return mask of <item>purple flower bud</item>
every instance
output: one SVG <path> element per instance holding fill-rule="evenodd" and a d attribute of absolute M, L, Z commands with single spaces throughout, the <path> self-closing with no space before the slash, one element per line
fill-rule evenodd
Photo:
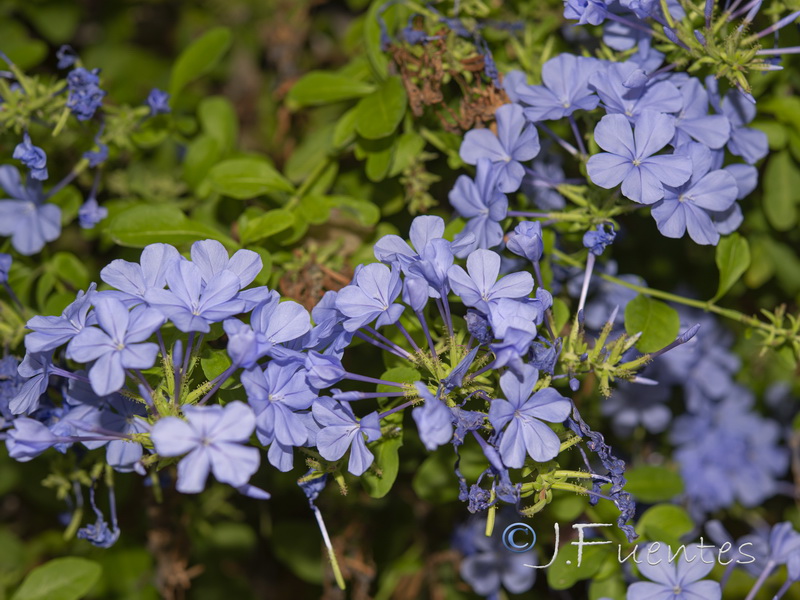
<path fill-rule="evenodd" d="M 518 224 L 514 230 L 509 236 L 507 244 L 508 249 L 515 254 L 526 258 L 532 262 L 537 262 L 540 260 L 544 250 L 543 245 L 541 224 L 537 221 L 525 221 Z"/>
<path fill-rule="evenodd" d="M 170 94 L 154 87 L 150 92 L 146 100 L 146 103 L 150 109 L 150 116 L 154 116 L 160 114 L 165 114 L 171 112 L 171 109 L 169 105 Z"/>
<path fill-rule="evenodd" d="M 95 197 L 89 197 L 79 210 L 78 215 L 80 227 L 84 229 L 92 229 L 101 221 L 107 217 L 108 213 L 108 209 L 104 207 L 99 206 Z"/>
<path fill-rule="evenodd" d="M 305 366 L 307 372 L 306 379 L 311 386 L 318 389 L 323 389 L 332 386 L 343 378 L 346 373 L 339 359 L 334 356 L 324 355 L 314 351 L 310 351 L 306 357 Z"/>
<path fill-rule="evenodd" d="M 470 310 L 465 314 L 465 319 L 469 333 L 474 337 L 479 344 L 484 345 L 489 343 L 495 338 L 490 325 L 488 319 L 476 311 Z"/>
<path fill-rule="evenodd" d="M 11 255 L 2 253 L 0 253 L 0 284 L 5 284 L 8 280 L 9 272 L 13 261 Z"/>
<path fill-rule="evenodd" d="M 13 158 L 21 161 L 24 165 L 30 169 L 30 174 L 33 179 L 40 180 L 46 180 L 48 177 L 48 172 L 46 167 L 47 157 L 43 149 L 32 144 L 29 134 L 26 131 L 23 135 L 23 141 L 17 145 L 13 153 Z"/>
<path fill-rule="evenodd" d="M 55 54 L 58 60 L 57 69 L 65 69 L 70 67 L 77 61 L 77 55 L 72 47 L 68 45 L 62 45 Z"/>
<path fill-rule="evenodd" d="M 583 245 L 595 255 L 598 256 L 602 255 L 606 247 L 614 242 L 616 235 L 613 225 L 610 225 L 610 231 L 606 232 L 605 224 L 598 224 L 595 231 L 590 231 L 586 232 L 583 238 Z"/>

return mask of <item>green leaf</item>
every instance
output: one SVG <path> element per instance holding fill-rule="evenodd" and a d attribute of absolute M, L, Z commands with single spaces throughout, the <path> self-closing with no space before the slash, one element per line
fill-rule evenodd
<path fill-rule="evenodd" d="M 439 503 L 451 502 L 458 499 L 458 480 L 454 472 L 454 457 L 452 452 L 434 452 L 428 456 L 416 470 L 412 482 L 413 489 L 418 497 L 428 502 Z"/>
<path fill-rule="evenodd" d="M 570 318 L 570 310 L 566 303 L 561 298 L 554 298 L 553 301 L 552 311 L 555 327 L 554 334 L 559 335 L 564 326 Z"/>
<path fill-rule="evenodd" d="M 213 188 L 221 194 L 238 199 L 248 199 L 272 192 L 293 192 L 295 187 L 265 160 L 251 157 L 225 160 L 215 165 L 209 173 L 209 179 Z"/>
<path fill-rule="evenodd" d="M 422 152 L 426 144 L 425 140 L 421 136 L 414 132 L 408 132 L 399 136 L 394 146 L 395 148 L 394 158 L 389 175 L 391 177 L 397 176 L 414 163 Z"/>
<path fill-rule="evenodd" d="M 33 24 L 38 31 L 50 42 L 54 44 L 61 44 L 70 42 L 74 37 L 81 16 L 81 12 L 77 5 L 61 4 L 42 4 L 24 3 L 19 7 L 24 11 L 25 15 Z"/>
<path fill-rule="evenodd" d="M 720 274 L 720 278 L 717 292 L 712 300 L 712 302 L 722 297 L 739 279 L 747 270 L 750 265 L 751 257 L 748 241 L 736 233 L 721 238 L 716 250 L 716 263 Z"/>
<path fill-rule="evenodd" d="M 37 305 L 40 309 L 44 309 L 48 297 L 55 285 L 57 278 L 55 274 L 51 271 L 47 271 L 37 280 L 36 291 L 36 301 Z"/>
<path fill-rule="evenodd" d="M 636 531 L 646 539 L 652 541 L 656 540 L 672 544 L 678 541 L 681 536 L 691 531 L 694 527 L 692 519 L 684 509 L 678 506 L 669 504 L 659 504 L 648 509 L 641 517 L 636 526 Z"/>
<path fill-rule="evenodd" d="M 19 19 L 15 20 L 7 17 L 0 20 L 0 40 L 2 40 L 2 51 L 23 71 L 40 63 L 48 55 L 48 48 L 46 43 L 38 39 L 29 38 L 28 32 Z M 6 65 L 4 60 L 0 59 L 0 64 L 4 69 Z"/>
<path fill-rule="evenodd" d="M 341 116 L 335 126 L 332 138 L 332 144 L 334 148 L 341 148 L 352 142 L 355 137 L 355 127 L 357 115 L 356 107 L 353 107 Z"/>
<path fill-rule="evenodd" d="M 170 80 L 169 92 L 173 98 L 177 97 L 187 84 L 212 70 L 229 48 L 231 43 L 231 31 L 225 27 L 218 27 L 210 30 L 194 41 L 180 54 L 173 67 Z"/>
<path fill-rule="evenodd" d="M 380 379 L 400 383 L 413 383 L 421 380 L 420 372 L 413 368 L 401 366 L 390 368 L 381 375 Z M 376 388 L 378 392 L 388 392 L 392 393 L 398 391 L 396 387 L 379 384 Z"/>
<path fill-rule="evenodd" d="M 325 196 L 309 195 L 302 198 L 297 206 L 297 210 L 307 222 L 313 225 L 317 225 L 326 222 L 330 214 L 331 204 Z"/>
<path fill-rule="evenodd" d="M 183 164 L 183 176 L 186 182 L 191 186 L 195 188 L 205 179 L 210 170 L 219 159 L 222 153 L 219 141 L 209 135 L 203 134 L 194 139 L 188 146 L 187 152 Z"/>
<path fill-rule="evenodd" d="M 782 150 L 788 143 L 789 137 L 789 133 L 784 125 L 776 121 L 754 121 L 751 126 L 762 131 L 767 134 L 769 146 L 771 150 Z"/>
<path fill-rule="evenodd" d="M 628 334 L 632 335 L 638 332 L 643 332 L 637 344 L 639 350 L 646 353 L 657 351 L 673 341 L 678 334 L 680 326 L 680 320 L 677 312 L 665 303 L 641 294 L 629 302 L 625 310 L 625 327 Z"/>
<path fill-rule="evenodd" d="M 182 244 L 209 238 L 218 240 L 230 249 L 238 249 L 238 245 L 235 241 L 211 227 L 191 220 L 177 207 L 169 205 L 136 204 L 117 213 L 109 222 L 107 230 L 112 239 L 119 245 L 141 248 L 152 243 Z"/>
<path fill-rule="evenodd" d="M 204 133 L 217 141 L 223 152 L 230 152 L 238 136 L 238 120 L 234 109 L 229 100 L 220 96 L 214 96 L 202 100 L 198 108 L 198 117 Z"/>
<path fill-rule="evenodd" d="M 615 600 L 625 600 L 627 587 L 621 575 L 601 580 L 593 580 L 589 586 L 589 600 L 602 600 L 606 599 Z"/>
<path fill-rule="evenodd" d="M 390 491 L 397 477 L 399 469 L 399 449 L 403 444 L 402 433 L 396 437 L 382 439 L 374 443 L 371 447 L 375 460 L 371 468 L 365 472 L 362 477 L 362 485 L 372 498 L 382 498 Z M 380 476 L 373 474 L 372 468 L 377 468 L 380 472 Z"/>
<path fill-rule="evenodd" d="M 200 361 L 204 376 L 210 381 L 224 372 L 231 364 L 230 358 L 225 350 L 211 350 L 209 349 L 206 356 L 202 357 Z"/>
<path fill-rule="evenodd" d="M 591 578 L 600 568 L 609 551 L 610 544 L 606 546 L 586 546 L 582 548 L 582 554 L 580 567 L 577 559 L 578 545 L 564 544 L 559 550 L 555 562 L 547 570 L 547 581 L 550 587 L 555 590 L 563 590 L 571 588 L 576 582 Z M 550 561 L 548 556 L 544 561 Z"/>
<path fill-rule="evenodd" d="M 12 596 L 12 600 L 77 600 L 85 596 L 100 578 L 102 570 L 97 563 L 83 558 L 73 557 L 65 557 L 52 560 L 38 567 L 29 573 L 16 593 Z"/>
<path fill-rule="evenodd" d="M 59 279 L 70 284 L 74 289 L 82 289 L 87 287 L 90 282 L 90 275 L 85 263 L 72 253 L 64 252 L 58 252 L 52 258 L 48 266 Z"/>
<path fill-rule="evenodd" d="M 290 211 L 283 209 L 275 209 L 269 211 L 258 217 L 247 220 L 240 232 L 240 236 L 243 244 L 246 245 L 272 236 L 291 227 L 295 221 L 295 216 Z"/>
<path fill-rule="evenodd" d="M 364 45 L 371 70 L 375 76 L 379 81 L 383 81 L 388 75 L 388 60 L 382 46 L 381 35 L 381 31 L 379 23 L 379 11 L 383 11 L 383 18 L 386 19 L 386 4 L 384 0 L 373 0 L 368 12 L 364 17 L 363 28 Z"/>
<path fill-rule="evenodd" d="M 394 154 L 394 147 L 390 146 L 381 151 L 368 154 L 365 167 L 365 174 L 369 180 L 377 183 L 385 179 L 389 172 L 392 162 Z"/>
<path fill-rule="evenodd" d="M 684 487 L 682 478 L 679 474 L 672 470 L 662 466 L 654 466 L 646 465 L 626 471 L 625 475 L 627 482 L 625 489 L 636 497 L 636 499 L 647 503 L 653 503 L 670 500 L 682 492 Z"/>
<path fill-rule="evenodd" d="M 800 171 L 788 151 L 785 150 L 772 155 L 766 167 L 764 179 L 763 208 L 768 221 L 777 231 L 787 231 L 793 228 L 797 222 L 797 205 L 800 201 Z"/>
<path fill-rule="evenodd" d="M 407 99 L 405 90 L 399 77 L 393 76 L 386 80 L 376 91 L 360 100 L 356 109 L 356 130 L 362 137 L 373 140 L 383 138 L 393 133 L 400 123 L 406 111 Z"/>
<path fill-rule="evenodd" d="M 287 95 L 287 101 L 300 107 L 326 104 L 365 96 L 375 91 L 375 86 L 367 82 L 356 80 L 351 77 L 335 73 L 323 71 L 312 71 L 298 80 Z"/>
<path fill-rule="evenodd" d="M 368 201 L 358 199 L 345 196 L 330 196 L 329 199 L 331 206 L 339 209 L 343 214 L 354 218 L 363 225 L 368 226 L 373 226 L 378 223 L 380 216 L 380 210 L 376 205 Z"/>

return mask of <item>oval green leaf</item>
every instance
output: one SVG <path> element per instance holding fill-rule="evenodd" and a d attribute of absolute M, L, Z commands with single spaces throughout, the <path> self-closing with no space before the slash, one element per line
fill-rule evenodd
<path fill-rule="evenodd" d="M 229 29 L 224 27 L 217 27 L 207 32 L 199 38 L 193 41 L 180 55 L 175 63 L 171 74 L 169 91 L 174 100 L 187 84 L 212 70 L 229 48 L 231 43 L 231 33 Z"/>
<path fill-rule="evenodd" d="M 240 236 L 243 244 L 246 245 L 272 236 L 291 227 L 295 222 L 295 215 L 286 209 L 274 209 L 267 212 L 260 216 L 247 220 L 241 229 Z"/>
<path fill-rule="evenodd" d="M 356 109 L 356 130 L 358 134 L 365 138 L 372 140 L 383 138 L 393 133 L 400 123 L 406 111 L 407 98 L 405 89 L 399 77 L 393 76 L 386 80 L 376 91 L 360 100 Z"/>
<path fill-rule="evenodd" d="M 294 191 L 292 184 L 287 180 L 272 166 L 265 160 L 253 157 L 224 160 L 212 168 L 209 174 L 209 179 L 213 188 L 223 195 L 238 199 L 248 199 L 272 192 L 285 192 L 290 193 Z"/>
<path fill-rule="evenodd" d="M 209 238 L 218 240 L 229 249 L 238 249 L 238 244 L 232 239 L 213 228 L 190 219 L 177 207 L 170 205 L 137 204 L 121 211 L 113 217 L 107 227 L 107 232 L 115 242 L 121 245 L 140 248 L 153 243 L 183 244 Z"/>
<path fill-rule="evenodd" d="M 629 302 L 625 310 L 625 327 L 628 334 L 632 335 L 638 332 L 642 333 L 636 347 L 644 353 L 657 351 L 673 341 L 678 334 L 680 326 L 680 320 L 677 312 L 665 303 L 641 294 Z"/>
<path fill-rule="evenodd" d="M 768 221 L 777 231 L 787 231 L 793 228 L 797 222 L 797 206 L 800 202 L 800 170 L 788 151 L 784 150 L 773 155 L 766 166 L 764 181 L 763 208 Z"/>
<path fill-rule="evenodd" d="M 726 237 L 721 238 L 716 250 L 715 260 L 720 274 L 719 284 L 717 292 L 712 300 L 716 300 L 720 298 L 734 285 L 750 266 L 751 256 L 748 241 L 736 232 Z"/>
<path fill-rule="evenodd" d="M 374 85 L 363 81 L 355 80 L 351 77 L 334 73 L 322 71 L 312 71 L 298 80 L 288 93 L 287 99 L 290 103 L 300 107 L 307 106 L 322 105 L 349 99 L 360 98 L 369 94 L 376 90 Z"/>
<path fill-rule="evenodd" d="M 77 600 L 85 596 L 99 579 L 102 571 L 100 565 L 95 562 L 83 558 L 73 557 L 65 557 L 52 560 L 38 567 L 29 573 L 16 593 L 12 596 L 12 600 Z"/>
<path fill-rule="evenodd" d="M 662 466 L 655 466 L 647 465 L 628 470 L 625 474 L 627 481 L 625 489 L 635 496 L 637 500 L 649 503 L 668 501 L 681 493 L 684 488 L 683 481 L 680 475 L 674 471 Z"/>

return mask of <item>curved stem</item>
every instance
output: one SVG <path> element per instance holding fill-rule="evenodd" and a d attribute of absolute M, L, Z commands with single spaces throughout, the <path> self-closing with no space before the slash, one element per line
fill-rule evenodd
<path fill-rule="evenodd" d="M 710 301 L 705 301 L 688 298 L 675 294 L 643 286 L 637 285 L 613 276 L 605 274 L 598 274 L 599 277 L 605 280 L 653 297 L 662 299 L 693 307 L 699 308 L 762 330 L 773 332 L 773 327 L 769 324 L 736 310 L 723 308 Z M 583 267 L 582 263 L 557 249 L 553 249 L 553 255 L 562 261 L 572 266 L 579 268 Z"/>

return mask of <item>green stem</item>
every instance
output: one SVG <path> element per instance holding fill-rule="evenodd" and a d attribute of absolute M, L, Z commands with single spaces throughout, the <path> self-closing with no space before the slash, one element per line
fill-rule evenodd
<path fill-rule="evenodd" d="M 770 332 L 774 332 L 774 327 L 755 318 L 738 311 L 721 307 L 710 301 L 704 301 L 692 299 L 652 288 L 637 285 L 613 276 L 605 274 L 598 274 L 602 279 L 650 296 L 677 303 L 702 309 L 756 328 Z M 559 250 L 553 249 L 554 256 L 560 260 L 574 267 L 585 268 L 582 263 Z"/>
<path fill-rule="evenodd" d="M 313 185 L 317 182 L 332 163 L 336 157 L 328 156 L 323 161 L 318 164 L 307 178 L 303 182 L 289 201 L 286 206 L 286 208 L 292 208 L 301 200 Z"/>

